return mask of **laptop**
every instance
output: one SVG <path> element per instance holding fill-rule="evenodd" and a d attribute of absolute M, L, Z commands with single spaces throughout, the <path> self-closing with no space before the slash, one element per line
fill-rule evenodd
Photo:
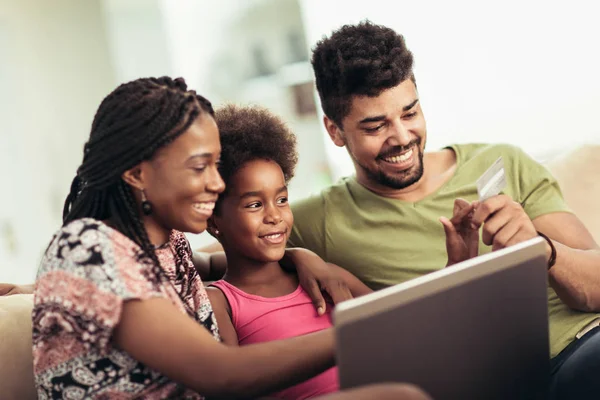
<path fill-rule="evenodd" d="M 547 264 L 544 239 L 535 238 L 514 246 L 474 258 L 455 265 L 359 298 L 340 303 L 334 310 L 334 322 L 337 339 L 337 361 L 342 389 L 374 383 L 389 382 L 402 382 L 416 384 L 437 400 L 452 399 L 515 399 L 544 398 L 549 375 L 549 348 L 547 294 Z"/>

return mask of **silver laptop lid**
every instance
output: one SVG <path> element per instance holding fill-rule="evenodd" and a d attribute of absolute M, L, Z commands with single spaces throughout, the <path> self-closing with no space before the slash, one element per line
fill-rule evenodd
<path fill-rule="evenodd" d="M 549 351 L 547 301 L 547 276 L 544 239 L 536 238 L 515 246 L 475 258 L 456 265 L 368 295 L 342 303 L 334 311 L 337 340 L 337 353 L 341 387 L 347 388 L 370 383 L 397 381 L 418 384 L 436 399 L 475 398 L 493 399 L 526 398 L 542 394 L 548 375 Z"/>

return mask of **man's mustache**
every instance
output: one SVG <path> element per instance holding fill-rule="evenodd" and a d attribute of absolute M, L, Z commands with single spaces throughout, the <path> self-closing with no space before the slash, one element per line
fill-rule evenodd
<path fill-rule="evenodd" d="M 392 156 L 397 155 L 406 151 L 416 146 L 418 147 L 421 143 L 421 139 L 417 138 L 409 143 L 408 145 L 402 146 L 395 146 L 383 152 L 378 155 L 378 158 L 386 158 Z"/>

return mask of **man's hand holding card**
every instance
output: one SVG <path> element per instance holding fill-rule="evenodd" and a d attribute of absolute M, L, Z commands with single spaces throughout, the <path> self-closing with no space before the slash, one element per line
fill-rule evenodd
<path fill-rule="evenodd" d="M 492 250 L 501 249 L 537 236 L 537 232 L 531 220 L 519 203 L 514 201 L 510 196 L 501 193 L 506 186 L 506 178 L 503 161 L 501 157 L 477 180 L 477 186 L 479 197 L 479 204 L 475 209 L 471 221 L 473 229 L 479 229 L 483 224 L 482 239 L 484 244 L 492 246 Z"/>
<path fill-rule="evenodd" d="M 520 204 L 514 201 L 508 196 L 500 193 L 505 189 L 507 183 L 503 160 L 500 156 L 481 176 L 476 183 L 479 200 L 471 203 L 463 199 L 455 199 L 452 219 L 441 217 L 440 221 L 444 228 L 446 236 L 446 245 L 448 256 L 448 266 L 460 262 L 478 255 L 479 235 L 479 230 L 483 225 L 482 234 L 482 240 L 484 244 L 492 246 L 492 250 L 500 249 L 537 236 L 537 232 L 532 222 L 525 212 Z"/>

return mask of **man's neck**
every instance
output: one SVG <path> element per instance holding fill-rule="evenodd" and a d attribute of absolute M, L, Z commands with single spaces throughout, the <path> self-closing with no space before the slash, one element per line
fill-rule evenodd
<path fill-rule="evenodd" d="M 361 174 L 357 174 L 357 182 L 370 191 L 380 196 L 392 199 L 400 200 L 413 203 L 420 201 L 438 190 L 452 178 L 456 170 L 457 164 L 456 155 L 452 149 L 445 149 L 437 152 L 429 152 L 424 154 L 423 159 L 423 175 L 417 182 L 404 189 L 393 189 L 370 180 Z"/>

